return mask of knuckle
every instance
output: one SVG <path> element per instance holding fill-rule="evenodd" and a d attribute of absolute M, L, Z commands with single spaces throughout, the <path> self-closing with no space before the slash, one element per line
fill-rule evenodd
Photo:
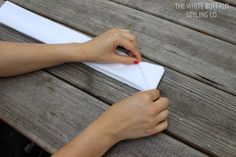
<path fill-rule="evenodd" d="M 169 111 L 165 111 L 164 113 L 163 111 L 163 114 L 159 116 L 159 119 L 167 121 L 167 119 L 169 115 Z"/>
<path fill-rule="evenodd" d="M 163 127 L 163 129 L 167 129 L 168 125 L 168 121 L 165 121 Z"/>
<path fill-rule="evenodd" d="M 138 99 L 139 101 L 143 99 L 142 98 L 143 92 L 139 92 L 134 94 Z"/>
<path fill-rule="evenodd" d="M 158 96 L 160 96 L 160 90 L 158 88 L 156 91 Z"/>
<path fill-rule="evenodd" d="M 167 117 L 169 115 L 169 111 L 166 109 L 165 111 L 164 109 L 163 116 Z"/>
<path fill-rule="evenodd" d="M 115 28 L 111 30 L 111 35 L 113 38 L 120 39 L 121 35 L 120 31 L 116 28 Z"/>
<path fill-rule="evenodd" d="M 140 99 L 145 102 L 151 101 L 149 100 L 151 99 L 149 95 L 145 93 L 143 93 L 142 95 L 141 93 Z"/>
<path fill-rule="evenodd" d="M 168 107 L 169 103 L 169 99 L 165 97 L 162 97 L 164 104 L 166 104 Z"/>
<path fill-rule="evenodd" d="M 166 114 L 168 117 L 170 113 L 169 110 L 166 110 Z"/>
<path fill-rule="evenodd" d="M 120 32 L 119 31 L 119 29 L 118 28 L 115 28 L 111 29 L 111 32 L 116 33 Z"/>
<path fill-rule="evenodd" d="M 115 33 L 112 34 L 113 38 L 117 39 L 118 40 L 122 40 L 122 38 L 119 32 Z"/>

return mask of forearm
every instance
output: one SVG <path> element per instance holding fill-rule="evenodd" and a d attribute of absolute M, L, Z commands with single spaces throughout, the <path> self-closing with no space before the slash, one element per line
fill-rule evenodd
<path fill-rule="evenodd" d="M 80 134 L 77 136 L 67 144 L 61 148 L 58 152 L 57 152 L 51 157 L 100 157 L 113 145 L 119 141 L 116 137 L 111 134 L 109 128 L 107 128 L 103 125 L 96 121 L 96 122 L 93 123 Z"/>
<path fill-rule="evenodd" d="M 136 64 L 141 61 L 141 56 L 137 49 L 137 45 L 135 37 L 127 30 L 113 29 L 104 33 L 90 41 L 82 44 L 75 43 L 67 44 L 33 44 L 5 42 L 0 42 L 0 77 L 17 75 L 53 66 L 61 64 L 67 62 L 73 62 L 86 61 L 104 63 L 115 63 L 132 64 Z M 117 55 L 116 50 L 116 46 L 121 46 L 125 48 L 130 52 L 129 56 Z"/>
<path fill-rule="evenodd" d="M 70 44 L 56 44 L 52 45 L 46 44 L 35 44 L 4 42 L 0 42 L 0 77 L 3 76 L 11 76 L 25 73 L 45 68 L 50 67 L 61 64 L 67 62 L 76 61 L 74 60 L 79 61 L 78 55 L 75 54 L 78 52 L 83 53 L 83 49 L 81 45 L 72 43 Z"/>

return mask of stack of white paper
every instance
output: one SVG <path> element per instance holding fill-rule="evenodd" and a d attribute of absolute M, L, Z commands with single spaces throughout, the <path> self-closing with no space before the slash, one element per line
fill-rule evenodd
<path fill-rule="evenodd" d="M 42 42 L 50 44 L 75 42 L 82 43 L 91 40 L 91 38 L 83 34 L 62 25 L 53 21 L 38 15 L 16 5 L 10 2 L 6 1 L 0 8 L 0 21 L 1 23 Z M 164 69 L 162 66 L 151 64 L 146 62 L 142 62 L 137 65 L 110 64 L 101 64 L 86 62 L 83 63 L 113 78 L 131 86 L 135 88 L 143 91 L 144 90 L 155 89 L 158 85 L 164 73 Z"/>

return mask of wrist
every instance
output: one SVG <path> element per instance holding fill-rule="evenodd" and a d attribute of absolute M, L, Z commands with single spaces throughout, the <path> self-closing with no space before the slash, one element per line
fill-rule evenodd
<path fill-rule="evenodd" d="M 79 154 L 85 150 L 89 150 L 88 152 L 89 153 L 83 156 L 101 156 L 109 149 L 115 144 L 118 142 L 116 138 L 106 129 L 108 128 L 103 128 L 103 125 L 101 125 L 95 121 L 91 124 L 80 134 L 75 138 L 73 140 L 71 143 L 73 143 L 74 147 L 78 152 L 74 154 Z"/>
<path fill-rule="evenodd" d="M 106 137 L 110 139 L 113 143 L 117 143 L 123 140 L 125 140 L 124 139 L 121 134 L 121 131 L 123 127 L 123 125 L 117 124 L 115 124 L 115 120 L 111 117 L 107 115 L 106 116 L 106 112 L 91 124 L 92 127 L 96 128 L 96 130 L 99 130 L 101 134 L 102 134 Z"/>
<path fill-rule="evenodd" d="M 65 61 L 66 62 L 77 62 L 86 61 L 87 59 L 86 60 L 87 49 L 85 43 L 70 43 L 66 44 L 62 44 L 60 48 L 60 49 L 64 55 L 63 54 Z"/>
<path fill-rule="evenodd" d="M 106 141 L 107 144 L 111 145 L 111 146 L 120 141 L 121 141 L 119 137 L 115 128 L 114 127 L 114 123 L 113 125 L 109 125 L 109 123 L 102 121 L 101 122 L 99 118 L 98 120 L 97 120 L 90 125 L 91 129 L 92 127 L 94 131 L 95 130 L 97 135 L 101 137 L 102 137 L 103 140 Z"/>
<path fill-rule="evenodd" d="M 90 53 L 88 52 L 92 51 L 88 48 L 90 47 L 88 42 L 84 43 L 71 43 L 70 46 L 70 50 L 71 58 L 70 62 L 76 62 L 89 61 L 92 56 L 89 56 Z"/>

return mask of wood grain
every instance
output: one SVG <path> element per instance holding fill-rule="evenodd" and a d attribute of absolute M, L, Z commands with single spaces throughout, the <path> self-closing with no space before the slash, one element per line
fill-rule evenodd
<path fill-rule="evenodd" d="M 167 132 L 181 140 L 182 140 L 208 154 L 218 156 L 235 156 L 236 148 L 236 124 L 234 123 L 236 120 L 236 97 L 209 86 L 205 84 L 183 75 L 170 69 L 166 68 L 166 73 L 159 87 L 163 96 L 167 96 L 171 102 L 169 108 L 171 112 L 170 119 L 170 125 Z M 137 90 L 131 88 L 100 73 L 95 71 L 80 63 L 72 63 L 47 70 L 58 77 L 69 82 L 79 88 L 110 104 L 111 104 L 137 92 Z M 11 30 L 4 27 L 0 27 L 1 32 L 3 32 L 0 37 L 4 40 L 25 41 L 31 40 Z"/>
<path fill-rule="evenodd" d="M 71 0 L 66 1 L 58 0 L 53 0 L 49 1 L 43 0 L 12 0 L 12 1 L 43 15 L 58 21 L 92 35 L 97 35 L 105 31 L 110 28 L 116 27 L 120 27 L 133 30 L 138 37 L 139 47 L 144 57 L 174 69 L 189 76 L 193 77 L 206 83 L 235 95 L 236 95 L 236 46 L 231 44 L 211 37 L 187 28 L 151 15 L 108 1 L 103 0 L 95 1 L 88 0 L 88 1 L 79 0 L 75 1 Z"/>
<path fill-rule="evenodd" d="M 0 78 L 0 117 L 8 123 L 29 137 L 35 142 L 51 153 L 55 152 L 59 148 L 66 143 L 73 137 L 79 133 L 103 112 L 108 108 L 108 105 L 64 82 L 44 72 L 40 71 L 35 73 L 25 75 L 13 78 Z M 119 157 L 127 156 L 128 157 L 135 156 L 139 157 L 146 156 L 155 157 L 158 153 L 158 156 L 186 156 L 205 157 L 205 155 L 170 137 L 164 134 L 160 134 L 152 137 L 140 139 L 141 140 L 125 141 L 115 146 L 108 152 L 106 156 Z"/>
<path fill-rule="evenodd" d="M 185 9 L 176 8 L 176 4 L 184 3 L 185 4 L 204 3 L 209 5 L 215 3 L 222 4 L 212 0 L 181 0 L 183 1 L 175 0 L 164 1 L 162 0 L 149 0 L 145 1 L 139 0 L 110 0 L 112 1 L 120 3 L 120 4 L 128 6 L 132 8 L 137 9 L 150 14 L 160 17 L 178 24 L 184 25 L 185 26 L 191 28 L 220 39 L 227 41 L 231 43 L 236 44 L 236 7 L 230 7 L 227 9 L 208 9 L 204 7 L 204 9 L 189 9 L 185 8 Z M 189 12 L 216 12 L 217 16 L 216 18 L 209 17 L 205 18 L 189 17 Z"/>
<path fill-rule="evenodd" d="M 236 6 L 236 1 L 234 0 L 216 0 L 224 3 L 228 3 L 234 6 Z"/>
<path fill-rule="evenodd" d="M 1 6 L 5 1 L 4 0 L 0 0 L 0 8 Z"/>

